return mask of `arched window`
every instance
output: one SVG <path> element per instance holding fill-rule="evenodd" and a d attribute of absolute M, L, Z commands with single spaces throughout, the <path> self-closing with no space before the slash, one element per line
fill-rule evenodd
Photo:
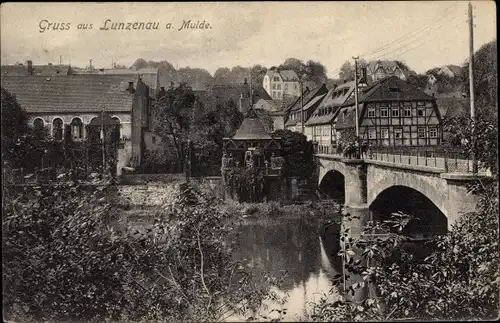
<path fill-rule="evenodd" d="M 41 138 L 45 136 L 44 122 L 43 119 L 39 118 L 36 118 L 33 122 L 33 126 L 36 137 L 37 136 Z"/>
<path fill-rule="evenodd" d="M 73 140 L 82 140 L 83 138 L 83 123 L 81 119 L 77 117 L 78 118 L 74 118 L 71 122 L 71 136 Z"/>
<path fill-rule="evenodd" d="M 121 136 L 121 126 L 120 119 L 117 117 L 116 117 L 111 118 L 115 121 L 116 121 L 117 124 L 114 125 L 113 133 L 112 138 L 113 141 L 119 141 Z"/>
<path fill-rule="evenodd" d="M 62 119 L 58 118 L 57 118 L 53 120 L 52 129 L 53 127 L 53 136 L 55 140 L 62 140 L 63 138 L 63 123 Z"/>

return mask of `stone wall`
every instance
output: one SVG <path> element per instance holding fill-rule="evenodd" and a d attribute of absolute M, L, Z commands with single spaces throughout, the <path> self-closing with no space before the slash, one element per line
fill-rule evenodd
<path fill-rule="evenodd" d="M 145 185 L 118 185 L 118 191 L 117 193 L 118 203 L 122 205 L 127 205 L 133 208 L 141 208 L 156 207 L 172 203 L 174 198 L 179 192 L 179 183 L 155 184 L 150 183 Z"/>

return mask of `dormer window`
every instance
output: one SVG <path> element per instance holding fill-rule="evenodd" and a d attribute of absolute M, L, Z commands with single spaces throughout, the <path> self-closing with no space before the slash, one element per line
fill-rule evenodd
<path fill-rule="evenodd" d="M 400 88 L 396 87 L 389 87 L 389 92 L 394 92 L 392 93 L 396 92 L 400 92 Z"/>

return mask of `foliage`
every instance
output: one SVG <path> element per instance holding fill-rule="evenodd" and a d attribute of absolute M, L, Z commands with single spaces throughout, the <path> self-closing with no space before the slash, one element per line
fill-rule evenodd
<path fill-rule="evenodd" d="M 27 125 L 28 117 L 26 113 L 18 103 L 13 95 L 2 87 L 1 90 L 1 100 L 2 132 L 2 155 L 5 148 L 6 152 L 10 147 L 16 143 L 19 138 L 27 132 Z"/>
<path fill-rule="evenodd" d="M 101 321 L 108 319 L 129 321 L 181 321 L 216 320 L 226 309 L 237 310 L 242 301 L 251 308 L 258 305 L 267 290 L 253 288 L 242 264 L 231 260 L 230 251 L 235 217 L 216 208 L 213 198 L 185 186 L 172 205 L 165 205 L 148 233 L 133 232 L 131 227 L 116 226 L 122 211 L 112 206 L 107 198 L 113 195 L 113 186 L 84 187 L 67 183 L 35 189 L 31 192 L 9 193 L 3 205 L 3 261 L 4 307 L 7 318 L 18 319 L 26 322 L 46 320 L 53 321 L 70 320 Z"/>
<path fill-rule="evenodd" d="M 264 196 L 264 192 L 265 178 L 262 169 L 256 168 L 230 167 L 232 168 L 224 169 L 223 176 L 224 187 L 227 187 L 231 190 L 232 194 L 235 194 L 239 202 L 259 202 L 263 200 Z"/>
<path fill-rule="evenodd" d="M 485 107 L 489 106 L 493 108 L 498 106 L 497 99 L 498 79 L 497 72 L 498 74 L 497 57 L 497 41 L 494 40 L 484 45 L 475 52 L 474 57 L 474 71 L 475 83 L 474 87 L 476 96 L 476 104 Z M 467 62 L 464 67 L 464 92 L 469 93 L 469 66 Z"/>
<path fill-rule="evenodd" d="M 326 73 L 327 72 L 325 66 L 319 62 L 314 61 L 310 60 L 305 63 L 301 60 L 294 58 L 287 58 L 284 63 L 277 67 L 281 70 L 291 69 L 295 71 L 299 77 L 302 77 L 304 81 L 312 82 L 315 85 L 319 85 L 324 83 L 328 80 Z"/>
<path fill-rule="evenodd" d="M 341 80 L 350 81 L 354 80 L 355 69 L 354 64 L 353 64 L 349 61 L 345 61 L 341 67 L 340 66 L 339 77 Z M 359 59 L 358 62 L 358 74 L 361 75 L 361 68 L 365 67 L 369 64 L 363 59 Z"/>
<path fill-rule="evenodd" d="M 191 125 L 193 121 L 195 97 L 191 88 L 183 83 L 176 87 L 170 87 L 166 92 L 158 101 L 156 109 L 158 110 L 158 117 L 160 120 L 154 130 L 154 133 L 161 137 L 163 141 L 173 140 L 178 159 L 182 166 L 184 159 L 184 150 L 190 130 Z"/>
<path fill-rule="evenodd" d="M 285 169 L 286 175 L 296 177 L 308 177 L 312 175 L 315 168 L 314 154 L 313 152 L 314 148 L 312 142 L 307 140 L 306 136 L 300 133 L 287 130 L 280 130 L 282 129 L 274 131 L 273 136 L 281 138 L 282 151 L 282 155 L 285 159 Z"/>

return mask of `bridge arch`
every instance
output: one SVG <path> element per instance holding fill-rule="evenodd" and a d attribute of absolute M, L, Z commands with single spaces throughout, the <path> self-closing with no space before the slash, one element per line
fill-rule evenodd
<path fill-rule="evenodd" d="M 326 174 L 332 171 L 334 171 L 338 172 L 345 177 L 346 177 L 346 167 L 344 163 L 334 160 L 320 160 L 319 165 L 319 172 L 318 185 L 320 185 Z"/>
<path fill-rule="evenodd" d="M 414 217 L 407 226 L 404 231 L 408 233 L 420 235 L 421 234 L 425 235 L 440 234 L 447 232 L 449 222 L 447 217 L 432 200 L 421 192 L 407 186 L 403 186 L 393 185 L 382 191 L 369 206 L 372 219 L 378 221 L 389 219 L 391 214 L 397 212 L 402 212 Z"/>
<path fill-rule="evenodd" d="M 401 187 L 408 187 L 420 193 L 428 199 L 448 218 L 448 203 L 447 189 L 444 187 L 439 189 L 429 183 L 422 178 L 414 177 L 416 176 L 409 177 L 396 173 L 392 174 L 394 175 L 384 177 L 368 190 L 367 203 L 369 207 L 381 193 L 389 188 L 398 186 Z"/>

